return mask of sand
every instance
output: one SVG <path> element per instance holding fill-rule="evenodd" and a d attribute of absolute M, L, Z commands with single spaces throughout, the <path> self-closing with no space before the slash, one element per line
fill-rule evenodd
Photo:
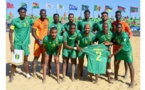
<path fill-rule="evenodd" d="M 93 83 L 89 81 L 87 74 L 88 74 L 87 70 L 86 69 L 87 61 L 85 58 L 84 67 L 84 75 L 82 78 L 82 80 L 78 81 L 72 82 L 70 78 L 70 70 L 69 72 L 69 76 L 67 76 L 65 82 L 61 82 L 61 84 L 58 84 L 56 81 L 56 75 L 54 61 L 53 59 L 52 70 L 53 74 L 50 78 L 47 74 L 46 84 L 42 84 L 42 74 L 39 72 L 41 68 L 40 64 L 40 60 L 39 58 L 39 63 L 37 69 L 38 78 L 34 78 L 28 79 L 25 77 L 25 74 L 23 66 L 21 66 L 17 67 L 15 74 L 14 81 L 11 83 L 7 82 L 9 81 L 9 76 L 11 67 L 10 60 L 11 62 L 10 55 L 10 47 L 8 33 L 6 33 L 6 71 L 6 89 L 9 90 L 139 90 L 140 88 L 140 37 L 132 37 L 131 42 L 133 49 L 134 62 L 135 74 L 135 87 L 131 89 L 128 89 L 128 85 L 130 82 L 130 75 L 128 71 L 128 77 L 129 78 L 125 79 L 122 77 L 124 74 L 124 64 L 123 60 L 120 64 L 119 77 L 119 81 L 114 81 L 113 84 L 109 84 L 106 80 L 107 80 L 107 77 L 102 76 L 99 78 L 99 82 L 96 84 Z M 28 60 L 29 60 L 29 65 L 30 73 L 32 76 L 32 61 L 34 57 L 33 54 L 33 47 L 34 39 L 31 34 L 31 36 L 30 53 Z M 60 73 L 61 71 L 60 77 L 62 77 L 62 56 L 60 56 Z M 114 72 L 113 57 L 111 63 L 112 63 L 111 68 L 112 66 L 112 72 L 113 70 Z M 70 64 L 69 66 L 69 71 L 70 69 Z M 112 74 L 111 77 L 114 77 Z M 76 71 L 77 73 L 77 70 Z"/>

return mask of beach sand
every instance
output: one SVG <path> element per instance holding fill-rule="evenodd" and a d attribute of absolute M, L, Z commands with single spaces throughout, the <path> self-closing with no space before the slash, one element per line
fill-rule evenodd
<path fill-rule="evenodd" d="M 53 59 L 52 68 L 52 74 L 50 78 L 48 75 L 47 75 L 45 84 L 42 84 L 42 74 L 39 72 L 41 68 L 40 62 L 40 58 L 38 64 L 37 71 L 38 77 L 36 78 L 27 79 L 25 76 L 24 67 L 22 66 L 17 67 L 14 78 L 14 81 L 11 83 L 7 82 L 9 81 L 9 76 L 11 68 L 11 66 L 10 61 L 11 61 L 10 45 L 9 40 L 8 33 L 6 33 L 6 72 L 6 89 L 9 90 L 140 90 L 140 37 L 133 37 L 131 38 L 131 42 L 133 49 L 134 62 L 135 76 L 135 87 L 131 89 L 128 89 L 128 85 L 130 82 L 130 74 L 128 70 L 128 75 L 127 79 L 125 79 L 122 77 L 124 74 L 124 62 L 123 60 L 120 64 L 119 75 L 119 79 L 118 81 L 114 81 L 113 84 L 109 84 L 106 80 L 107 80 L 107 77 L 103 76 L 100 76 L 99 81 L 99 82 L 95 84 L 89 81 L 88 74 L 87 69 L 86 71 L 87 60 L 85 59 L 84 65 L 83 70 L 84 68 L 84 75 L 81 80 L 73 82 L 71 81 L 70 76 L 71 75 L 70 70 L 70 63 L 69 66 L 69 76 L 66 77 L 66 81 L 65 82 L 61 82 L 61 84 L 58 84 L 56 80 L 56 75 L 54 61 Z M 29 65 L 30 73 L 32 76 L 32 61 L 34 57 L 33 54 L 34 39 L 31 34 L 30 54 L 28 59 L 29 61 Z M 60 76 L 62 79 L 62 56 L 60 56 Z M 112 71 L 114 71 L 114 67 L 113 63 L 114 61 L 112 57 L 111 65 Z M 76 76 L 77 74 L 77 68 L 76 70 Z M 114 77 L 112 74 L 111 77 Z"/>

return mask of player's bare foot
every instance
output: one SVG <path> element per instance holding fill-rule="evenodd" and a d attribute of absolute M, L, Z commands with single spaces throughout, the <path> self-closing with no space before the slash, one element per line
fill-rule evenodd
<path fill-rule="evenodd" d="M 133 85 L 135 84 L 131 83 L 128 88 L 133 88 L 135 86 Z"/>
<path fill-rule="evenodd" d="M 113 84 L 112 80 L 108 80 L 108 83 Z"/>
<path fill-rule="evenodd" d="M 9 82 L 11 83 L 13 80 L 13 75 L 10 75 L 10 79 Z"/>
<path fill-rule="evenodd" d="M 42 83 L 45 83 L 46 81 L 46 79 L 44 79 L 43 78 Z"/>
<path fill-rule="evenodd" d="M 37 77 L 36 73 L 33 73 L 33 77 L 36 78 Z"/>
<path fill-rule="evenodd" d="M 127 79 L 127 75 L 128 74 L 124 75 L 124 79 Z"/>
<path fill-rule="evenodd" d="M 76 81 L 76 80 L 73 76 L 72 78 L 72 82 Z"/>
<path fill-rule="evenodd" d="M 98 83 L 98 80 L 94 80 L 92 81 L 94 84 Z"/>
<path fill-rule="evenodd" d="M 66 78 L 64 76 L 62 79 L 63 83 L 64 82 Z"/>
<path fill-rule="evenodd" d="M 57 79 L 57 83 L 60 84 L 60 79 Z"/>

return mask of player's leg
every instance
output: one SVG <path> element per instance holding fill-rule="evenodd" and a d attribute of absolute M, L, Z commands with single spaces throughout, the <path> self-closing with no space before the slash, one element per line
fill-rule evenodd
<path fill-rule="evenodd" d="M 48 75 L 50 76 L 52 72 L 51 71 L 52 58 L 52 55 L 49 55 L 49 60 L 47 66 L 48 64 Z"/>
<path fill-rule="evenodd" d="M 116 60 L 115 63 L 115 80 L 118 80 L 118 75 L 119 65 L 121 61 L 122 60 Z"/>
<path fill-rule="evenodd" d="M 110 77 L 111 75 L 111 62 L 107 62 L 107 71 L 108 81 L 109 83 L 113 83 Z"/>
<path fill-rule="evenodd" d="M 50 58 L 50 54 L 49 56 L 46 52 L 45 55 L 45 56 L 43 64 L 43 78 L 42 83 L 45 83 L 46 79 L 47 66 Z"/>
<path fill-rule="evenodd" d="M 12 82 L 13 81 L 14 73 L 16 69 L 16 66 L 12 64 L 11 68 L 11 72 L 9 82 Z"/>
<path fill-rule="evenodd" d="M 75 79 L 75 72 L 76 62 L 76 58 L 71 58 L 71 67 L 72 69 L 71 78 L 73 82 Z"/>
<path fill-rule="evenodd" d="M 135 71 L 134 73 L 134 68 L 132 63 L 128 63 L 129 68 L 130 72 L 131 80 L 129 87 L 132 88 L 134 85 L 134 75 Z"/>
<path fill-rule="evenodd" d="M 71 67 L 72 71 L 71 76 L 72 81 L 76 80 L 75 79 L 75 73 L 76 61 L 76 51 L 72 50 L 70 53 L 71 63 Z"/>
<path fill-rule="evenodd" d="M 135 74 L 133 63 L 133 58 L 132 51 L 129 52 L 128 51 L 126 56 L 128 57 L 125 57 L 125 60 L 128 64 L 130 72 L 130 76 L 131 80 L 129 87 L 130 88 L 134 87 L 134 72 Z"/>
<path fill-rule="evenodd" d="M 36 77 L 36 69 L 39 57 L 37 57 L 35 56 L 32 63 L 33 71 L 33 77 Z"/>
<path fill-rule="evenodd" d="M 60 83 L 59 74 L 60 74 L 59 70 L 60 72 L 59 65 L 59 56 L 56 56 L 54 57 L 56 69 L 57 75 L 57 82 Z"/>
<path fill-rule="evenodd" d="M 98 81 L 98 74 L 95 74 L 95 79 L 94 83 L 97 83 Z"/>
<path fill-rule="evenodd" d="M 22 48 L 24 51 L 24 65 L 26 73 L 27 78 L 28 78 L 32 77 L 29 75 L 29 69 L 28 56 L 30 54 L 28 45 L 24 46 L 22 46 Z"/>
<path fill-rule="evenodd" d="M 124 78 L 127 78 L 128 68 L 128 64 L 124 61 L 125 73 Z"/>
<path fill-rule="evenodd" d="M 63 58 L 63 81 L 65 81 L 66 72 L 67 64 L 68 59 L 69 61 L 68 55 L 68 51 L 65 49 L 64 49 L 62 54 Z"/>
<path fill-rule="evenodd" d="M 83 70 L 84 57 L 84 54 L 81 52 L 79 52 L 78 55 L 78 61 L 79 59 L 78 63 L 79 61 L 78 66 L 78 79 L 80 79 L 81 74 Z"/>

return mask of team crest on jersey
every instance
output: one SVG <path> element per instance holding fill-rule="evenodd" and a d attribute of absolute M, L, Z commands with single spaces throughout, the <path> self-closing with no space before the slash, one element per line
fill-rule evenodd
<path fill-rule="evenodd" d="M 52 47 L 55 47 L 57 45 L 53 44 L 52 43 Z"/>
<path fill-rule="evenodd" d="M 51 44 L 51 42 L 48 43 Z"/>

